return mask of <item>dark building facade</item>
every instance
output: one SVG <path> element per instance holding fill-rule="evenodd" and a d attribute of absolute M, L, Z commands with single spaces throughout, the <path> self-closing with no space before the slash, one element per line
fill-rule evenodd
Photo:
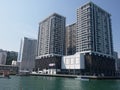
<path fill-rule="evenodd" d="M 61 73 L 64 74 L 77 75 L 84 75 L 85 71 L 84 69 L 61 69 Z"/>
<path fill-rule="evenodd" d="M 66 26 L 66 31 L 65 42 L 66 40 L 65 47 L 65 54 L 68 55 L 72 55 L 76 53 L 76 23 Z"/>
<path fill-rule="evenodd" d="M 115 74 L 115 59 L 109 56 L 107 56 L 100 54 L 93 53 L 89 54 L 91 53 L 86 53 L 85 56 L 85 70 L 84 74 L 93 75 L 102 76 L 100 75 L 109 76 L 114 76 Z"/>
<path fill-rule="evenodd" d="M 43 58 L 43 56 L 39 58 L 36 58 L 35 63 L 35 71 L 39 70 L 38 69 L 42 71 L 44 69 L 56 69 L 56 70 L 58 73 L 61 68 L 61 59 L 62 57 L 61 56 L 49 55 L 48 56 L 44 56 Z M 53 65 L 52 66 L 52 64 L 53 64 Z"/>
<path fill-rule="evenodd" d="M 77 55 L 77 53 L 73 55 L 68 56 L 64 56 L 62 60 L 62 64 L 63 62 L 61 70 L 62 72 L 60 73 L 64 74 L 68 74 L 81 75 L 99 76 L 115 76 L 115 59 L 109 55 L 105 55 L 101 53 L 89 52 L 80 52 L 80 58 L 79 55 L 78 57 L 79 53 Z M 82 55 L 84 56 L 81 56 Z"/>

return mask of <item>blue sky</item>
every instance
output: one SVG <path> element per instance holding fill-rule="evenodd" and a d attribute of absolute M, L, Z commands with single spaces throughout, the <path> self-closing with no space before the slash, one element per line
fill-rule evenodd
<path fill-rule="evenodd" d="M 0 0 L 0 48 L 6 50 L 20 51 L 19 50 L 21 37 L 22 39 L 24 36 L 37 39 L 38 25 L 38 23 L 44 19 L 48 16 L 55 12 L 60 14 L 66 17 L 66 23 L 67 25 L 76 22 L 76 9 L 80 7 L 82 5 L 90 0 Z M 108 12 L 111 13 L 113 36 L 114 50 L 118 52 L 120 57 L 120 10 L 119 12 L 120 7 L 119 2 L 120 4 L 120 0 L 91 0 L 92 1 L 104 9 Z"/>

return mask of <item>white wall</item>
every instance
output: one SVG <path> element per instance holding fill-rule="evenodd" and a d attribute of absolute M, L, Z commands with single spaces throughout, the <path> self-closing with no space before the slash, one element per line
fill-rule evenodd
<path fill-rule="evenodd" d="M 62 69 L 85 69 L 84 55 L 83 53 L 76 53 L 76 54 L 68 56 L 63 56 L 62 59 L 62 63 L 61 61 L 62 67 Z"/>

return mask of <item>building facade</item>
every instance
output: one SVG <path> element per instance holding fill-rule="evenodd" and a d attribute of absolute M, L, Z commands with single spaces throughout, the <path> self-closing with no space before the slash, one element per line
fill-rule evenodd
<path fill-rule="evenodd" d="M 65 30 L 65 17 L 62 16 L 55 13 L 50 16 L 41 22 L 39 23 L 38 42 L 38 48 L 36 60 L 36 69 L 39 69 L 43 71 L 47 69 L 49 71 L 48 72 L 53 70 L 59 71 L 59 69 L 61 69 L 59 73 L 68 74 L 88 75 L 107 76 L 114 76 L 115 74 L 115 59 L 113 53 L 112 29 L 111 22 L 111 15 L 107 12 L 95 4 L 91 2 L 88 2 L 88 3 L 84 5 L 77 9 L 77 23 L 70 25 L 66 27 L 66 33 Z M 49 69 L 51 65 L 52 65 L 56 66 L 54 68 L 49 70 Z M 61 56 L 64 55 L 64 46 L 65 48 L 65 52 L 67 56 Z M 61 63 L 61 67 L 59 66 Z M 65 43 L 66 40 L 66 45 Z"/>
<path fill-rule="evenodd" d="M 55 13 L 53 14 L 41 22 L 39 24 L 38 40 L 38 44 L 37 48 L 38 48 L 37 52 L 37 56 L 39 56 L 49 54 L 57 54 L 62 55 L 64 54 L 64 50 L 65 46 L 64 47 L 65 39 L 65 19 L 66 21 L 65 17 L 62 16 L 58 14 Z"/>
<path fill-rule="evenodd" d="M 65 44 L 66 44 L 65 47 L 65 54 L 68 55 L 72 55 L 76 53 L 76 23 L 69 25 L 66 27 L 66 31 L 65 40 L 66 41 Z"/>
<path fill-rule="evenodd" d="M 18 53 L 19 52 L 11 51 L 7 51 L 7 52 L 6 65 L 11 65 L 13 60 L 16 61 L 17 61 Z"/>
<path fill-rule="evenodd" d="M 101 76 L 114 76 L 115 74 L 115 60 L 109 56 L 98 53 L 93 53 L 89 51 L 85 51 L 87 52 L 77 52 L 76 54 L 62 57 L 61 65 L 62 64 L 61 71 L 63 74 L 67 74 L 82 75 Z"/>
<path fill-rule="evenodd" d="M 45 55 L 43 56 L 37 57 L 35 63 L 35 71 L 39 72 L 40 71 L 44 74 L 55 74 L 58 73 L 56 74 L 60 73 L 61 67 L 61 62 L 62 56 L 56 55 Z"/>
<path fill-rule="evenodd" d="M 35 63 L 35 69 L 39 71 L 40 70 L 45 73 L 49 73 L 52 74 L 54 71 L 54 75 L 56 72 L 57 74 L 60 68 L 61 70 L 61 58 L 63 54 L 64 56 L 65 52 L 65 23 L 66 19 L 65 17 L 60 15 L 56 13 L 55 13 L 51 15 L 47 18 L 41 22 L 39 24 L 38 40 L 37 51 L 37 55 Z M 50 65 L 54 65 L 54 67 L 50 67 Z M 47 72 L 46 71 L 47 69 Z"/>
<path fill-rule="evenodd" d="M 20 62 L 20 70 L 23 70 L 32 71 L 35 66 L 35 60 L 36 52 L 37 40 L 28 38 L 27 37 L 23 37 L 25 38 L 21 41 L 20 50 L 20 51 L 18 55 L 18 60 L 16 61 Z"/>
<path fill-rule="evenodd" d="M 6 64 L 7 52 L 6 51 L 0 50 L 0 65 L 5 65 Z"/>
<path fill-rule="evenodd" d="M 86 4 L 77 9 L 77 29 L 76 46 L 76 50 L 77 52 L 88 51 L 98 52 L 104 54 L 113 55 L 113 45 L 112 36 L 111 19 L 111 15 L 107 12 L 98 6 L 91 2 L 90 2 Z"/>
<path fill-rule="evenodd" d="M 62 70 L 61 68 L 62 73 L 71 74 L 91 75 L 104 76 L 114 76 L 115 74 L 115 59 L 113 55 L 113 45 L 112 36 L 111 21 L 110 14 L 92 2 L 88 2 L 88 3 L 84 5 L 77 9 L 77 13 L 76 34 L 76 54 L 68 56 L 64 56 L 62 60 Z M 76 57 L 77 57 L 79 56 L 78 60 L 79 62 L 76 66 Z M 85 68 L 80 68 L 81 64 L 81 62 L 84 67 Z M 78 53 L 80 53 L 81 54 L 77 56 Z"/>
<path fill-rule="evenodd" d="M 84 53 L 81 53 L 79 52 L 73 55 L 63 56 L 61 62 L 61 70 L 63 74 L 83 74 L 84 72 L 83 71 L 85 70 L 85 66 Z"/>

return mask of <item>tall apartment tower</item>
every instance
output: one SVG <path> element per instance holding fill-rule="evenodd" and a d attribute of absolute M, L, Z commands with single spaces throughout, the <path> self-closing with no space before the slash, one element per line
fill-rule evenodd
<path fill-rule="evenodd" d="M 96 52 L 109 55 L 112 56 L 113 54 L 113 46 L 112 35 L 111 20 L 110 16 L 111 16 L 110 14 L 98 6 L 91 2 L 90 2 L 86 4 L 77 9 L 77 28 L 76 45 L 76 51 L 78 52 L 89 51 Z"/>
<path fill-rule="evenodd" d="M 63 55 L 64 54 L 64 50 L 65 46 L 64 47 L 65 39 L 65 19 L 66 21 L 65 17 L 55 13 L 53 14 L 41 22 L 39 24 L 38 40 L 38 47 L 37 45 L 38 49 L 37 52 L 37 56 L 39 56 L 51 54 Z"/>
<path fill-rule="evenodd" d="M 88 3 L 84 5 L 77 9 L 77 25 L 76 30 L 77 28 L 76 35 L 76 54 L 67 56 L 64 56 L 62 59 L 62 73 L 66 73 L 83 75 L 94 75 L 114 76 L 115 74 L 115 59 L 113 56 L 113 47 L 112 34 L 111 21 L 110 14 L 98 6 L 91 2 L 88 2 Z"/>
<path fill-rule="evenodd" d="M 65 47 L 67 47 L 65 49 L 66 55 L 72 55 L 76 53 L 76 23 L 69 25 L 66 27 L 66 34 L 65 39 L 66 43 Z"/>
<path fill-rule="evenodd" d="M 61 59 L 62 57 L 65 53 L 65 23 L 66 19 L 65 17 L 60 15 L 56 13 L 54 13 L 41 22 L 39 24 L 38 40 L 37 49 L 37 55 L 35 63 L 35 69 L 36 71 L 40 70 L 44 72 L 44 73 L 53 74 L 51 73 L 56 73 L 60 72 L 61 66 Z M 44 71 L 47 69 L 47 72 Z"/>
<path fill-rule="evenodd" d="M 20 70 L 23 70 L 32 71 L 35 66 L 35 60 L 36 52 L 37 40 L 25 37 L 23 38 L 25 39 L 21 40 L 20 51 L 18 55 L 18 60 L 16 61 L 20 62 Z"/>

